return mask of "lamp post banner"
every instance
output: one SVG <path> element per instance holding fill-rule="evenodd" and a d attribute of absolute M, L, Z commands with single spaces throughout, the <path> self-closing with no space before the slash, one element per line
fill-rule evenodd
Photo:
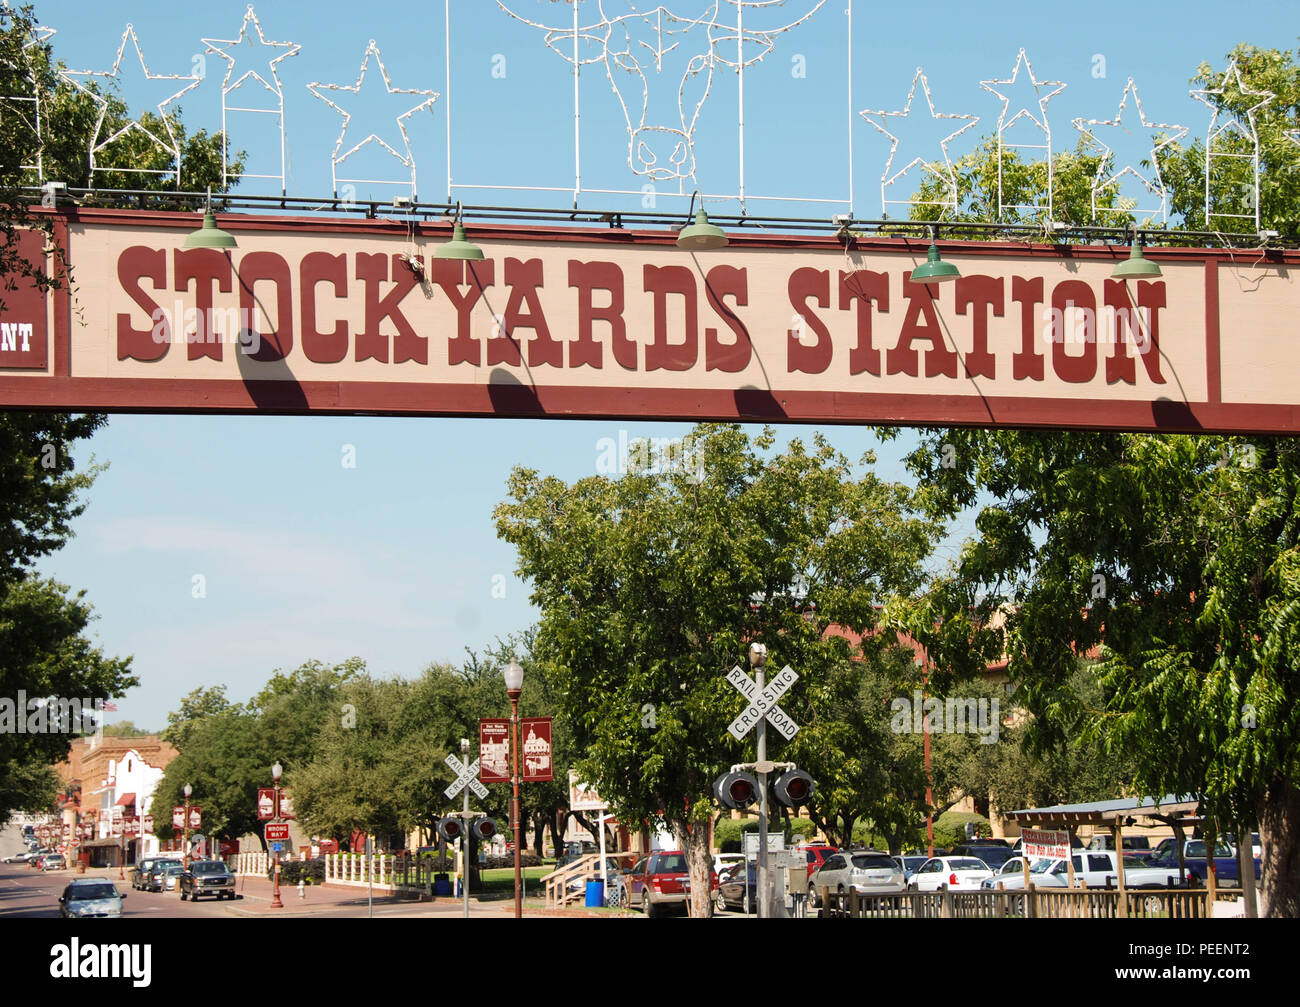
<path fill-rule="evenodd" d="M 924 261 L 929 238 L 857 238 L 733 233 L 728 247 L 698 253 L 676 248 L 675 232 L 469 223 L 483 262 L 433 258 L 450 234 L 446 224 L 389 221 L 224 215 L 218 220 L 239 242 L 232 250 L 180 247 L 196 223 L 194 214 L 78 208 L 54 213 L 55 237 L 74 273 L 71 290 L 7 292 L 0 327 L 0 407 L 191 412 L 355 413 L 861 422 L 1187 431 L 1300 432 L 1300 341 L 1293 336 L 1300 305 L 1300 252 L 1147 248 L 1161 276 L 1125 281 L 1110 276 L 1128 246 L 942 241 L 942 257 L 961 271 L 956 281 L 930 285 L 910 281 L 911 271 Z"/>
<path fill-rule="evenodd" d="M 510 719 L 505 718 L 480 719 L 480 733 L 479 780 L 483 783 L 510 782 L 509 745 Z"/>

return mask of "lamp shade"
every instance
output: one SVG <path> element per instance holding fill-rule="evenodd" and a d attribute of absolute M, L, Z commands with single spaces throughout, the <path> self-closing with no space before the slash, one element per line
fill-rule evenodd
<path fill-rule="evenodd" d="M 434 258 L 445 259 L 477 261 L 484 259 L 483 251 L 477 246 L 467 241 L 463 224 L 458 220 L 454 223 L 452 239 L 439 248 L 434 254 Z"/>
<path fill-rule="evenodd" d="M 1135 241 L 1131 248 L 1130 257 L 1126 260 L 1117 264 L 1111 275 L 1116 279 L 1160 277 L 1162 273 L 1160 267 L 1155 262 L 1145 259 L 1141 243 Z"/>
<path fill-rule="evenodd" d="M 524 672 L 521 666 L 516 661 L 511 661 L 509 665 L 503 670 L 503 676 L 508 693 L 519 692 L 522 688 L 522 684 Z"/>
<path fill-rule="evenodd" d="M 679 232 L 676 243 L 679 248 L 690 250 L 706 250 L 724 247 L 729 244 L 729 239 L 722 229 L 710 223 L 705 211 L 702 207 L 696 211 L 695 222 L 685 227 Z"/>
<path fill-rule="evenodd" d="M 210 209 L 204 212 L 204 220 L 201 228 L 192 232 L 186 237 L 183 247 L 188 249 L 195 248 L 230 248 L 237 247 L 237 242 L 233 235 L 217 227 L 214 215 Z"/>
<path fill-rule="evenodd" d="M 913 270 L 910 277 L 913 282 L 931 284 L 943 282 L 959 278 L 960 273 L 955 265 L 943 261 L 936 244 L 932 240 L 927 253 L 927 261 Z"/>

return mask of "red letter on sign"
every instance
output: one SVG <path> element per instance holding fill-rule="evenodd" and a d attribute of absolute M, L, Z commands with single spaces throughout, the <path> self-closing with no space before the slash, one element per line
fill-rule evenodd
<path fill-rule="evenodd" d="M 637 363 L 637 348 L 635 343 L 627 338 L 624 317 L 624 280 L 621 268 L 614 263 L 568 260 L 568 285 L 578 290 L 578 339 L 569 345 L 569 367 L 588 365 L 598 369 L 602 367 L 604 347 L 593 338 L 593 322 L 599 320 L 609 324 L 613 356 L 616 362 L 626 369 L 635 370 Z M 598 289 L 609 293 L 609 306 L 597 309 L 593 303 L 593 292 Z"/>
<path fill-rule="evenodd" d="M 457 334 L 448 341 L 449 364 L 469 363 L 475 365 L 481 364 L 480 343 L 471 333 L 471 312 L 488 287 L 494 284 L 494 260 L 464 261 L 433 258 L 432 263 L 432 279 L 443 291 L 457 311 Z M 467 274 L 469 291 L 462 295 L 459 288 Z"/>
<path fill-rule="evenodd" d="M 292 350 L 294 338 L 293 330 L 291 276 L 288 264 L 281 256 L 273 252 L 260 251 L 247 253 L 241 258 L 239 268 L 241 317 L 248 330 L 256 328 L 257 306 L 254 288 L 257 281 L 270 281 L 276 284 L 277 328 L 274 332 L 261 334 L 255 345 L 259 348 L 250 358 L 260 361 L 283 360 Z M 240 332 L 241 343 L 249 345 Z"/>
<path fill-rule="evenodd" d="M 356 276 L 365 282 L 365 328 L 356 338 L 355 360 L 360 361 L 372 358 L 388 363 L 388 336 L 380 333 L 380 325 L 384 318 L 390 318 L 398 331 L 394 339 L 394 363 L 410 360 L 427 364 L 427 339 L 416 333 L 400 310 L 399 303 L 416 284 L 416 277 L 410 270 L 403 268 L 397 255 L 392 256 L 394 288 L 381 299 L 379 295 L 380 283 L 387 281 L 389 257 L 383 254 L 357 253 Z"/>
<path fill-rule="evenodd" d="M 955 378 L 957 374 L 957 358 L 955 353 L 947 347 L 933 302 L 933 296 L 928 285 L 911 282 L 911 270 L 904 274 L 903 291 L 909 302 L 897 345 L 886 352 L 887 374 L 903 373 L 913 376 L 918 374 L 917 352 L 910 346 L 915 339 L 926 339 L 931 343 L 926 355 L 926 378 L 941 375 Z M 919 324 L 924 315 L 925 325 Z"/>
<path fill-rule="evenodd" d="M 185 250 L 174 249 L 174 289 L 179 292 L 187 292 L 190 280 L 195 280 L 195 303 L 198 314 L 196 338 L 188 343 L 188 359 L 192 360 L 207 357 L 222 360 L 222 346 L 214 330 L 214 304 L 213 283 L 218 284 L 221 292 L 231 292 L 232 287 L 230 259 L 212 247 Z"/>
<path fill-rule="evenodd" d="M 531 259 L 526 262 L 508 257 L 505 263 L 505 281 L 511 290 L 505 313 L 504 326 L 507 340 L 495 340 L 489 344 L 488 363 L 518 363 L 516 331 L 531 329 L 537 334 L 529 341 L 528 362 L 530 367 L 547 364 L 557 367 L 564 367 L 563 344 L 552 338 L 536 290 L 544 284 L 543 265 L 541 259 Z M 516 360 L 494 360 L 494 350 L 501 345 L 510 346 L 512 342 Z M 529 310 L 523 313 L 519 308 L 526 304 Z"/>
<path fill-rule="evenodd" d="M 743 371 L 749 364 L 752 353 L 752 345 L 748 331 L 735 313 L 721 300 L 725 296 L 735 296 L 737 306 L 747 306 L 747 274 L 744 269 L 720 264 L 712 268 L 706 275 L 706 298 L 710 306 L 734 334 L 736 342 L 724 345 L 718 338 L 718 330 L 712 326 L 704 329 L 706 370 L 719 370 L 730 373 Z"/>
<path fill-rule="evenodd" d="M 1091 287 L 1082 280 L 1065 280 L 1055 286 L 1052 296 L 1053 332 L 1052 366 L 1057 376 L 1069 383 L 1085 383 L 1092 380 L 1096 373 L 1096 323 L 1097 317 L 1095 297 Z M 1083 340 L 1075 339 L 1073 332 L 1066 333 L 1066 312 L 1069 307 L 1084 312 L 1085 330 Z M 1068 356 L 1065 351 L 1067 338 L 1076 343 L 1082 341 L 1084 348 L 1083 356 Z"/>
<path fill-rule="evenodd" d="M 167 352 L 172 336 L 172 325 L 154 300 L 142 291 L 138 281 L 145 277 L 153 282 L 155 289 L 166 289 L 166 252 L 161 249 L 152 249 L 142 246 L 130 246 L 120 254 L 117 269 L 119 282 L 122 288 L 153 321 L 153 327 L 139 331 L 130 325 L 130 314 L 122 313 L 117 314 L 117 358 L 150 361 L 161 359 Z"/>
<path fill-rule="evenodd" d="M 872 301 L 876 303 L 882 312 L 889 311 L 889 296 L 888 277 L 886 273 L 867 270 L 858 270 L 851 272 L 840 271 L 839 310 L 846 310 L 853 301 L 858 301 L 857 318 L 857 341 L 849 355 L 850 375 L 865 372 L 878 376 L 880 372 L 880 351 L 872 345 Z"/>
<path fill-rule="evenodd" d="M 807 300 L 814 296 L 819 307 L 826 308 L 830 305 L 829 272 L 804 267 L 792 271 L 788 283 L 788 297 L 796 313 L 802 318 L 804 325 L 816 335 L 816 343 L 810 346 L 803 341 L 803 332 L 795 329 L 787 330 L 787 372 L 822 373 L 829 367 L 833 351 L 830 334 L 825 325 L 807 305 Z"/>
<path fill-rule="evenodd" d="M 652 344 L 645 348 L 646 371 L 659 369 L 686 370 L 695 364 L 698 353 L 698 310 L 694 273 L 687 267 L 645 265 L 643 275 L 644 290 L 653 294 L 654 314 L 653 326 L 654 338 Z M 685 303 L 685 341 L 681 344 L 668 344 L 666 298 L 669 293 L 682 295 Z"/>
<path fill-rule="evenodd" d="M 303 257 L 300 268 L 301 288 L 302 338 L 303 352 L 308 360 L 318 363 L 338 363 L 346 357 L 349 339 L 347 322 L 340 320 L 330 333 L 317 331 L 317 313 L 315 291 L 318 284 L 324 282 L 332 283 L 336 297 L 343 298 L 347 295 L 346 255 L 333 255 L 323 252 L 312 252 Z"/>
<path fill-rule="evenodd" d="M 1037 332 L 1037 307 L 1043 300 L 1044 281 L 1041 277 L 1030 280 L 1019 277 L 1012 277 L 1012 300 L 1019 302 L 1021 306 L 1021 325 L 1022 345 L 1019 351 L 1013 355 L 1013 380 L 1025 379 L 1044 380 L 1044 359 L 1036 344 Z"/>
<path fill-rule="evenodd" d="M 1158 335 L 1158 308 L 1165 306 L 1165 288 L 1163 282 L 1138 281 L 1139 307 L 1132 306 L 1124 281 L 1106 279 L 1104 283 L 1104 303 L 1114 312 L 1108 316 L 1113 321 L 1115 344 L 1111 354 L 1106 361 L 1106 383 L 1121 381 L 1131 384 L 1136 384 L 1134 361 L 1128 354 L 1127 339 L 1132 338 L 1149 376 L 1154 383 L 1165 383 L 1160 371 Z M 1142 308 L 1150 309 L 1150 322 L 1148 331 L 1141 315 Z"/>
<path fill-rule="evenodd" d="M 966 314 L 969 306 L 975 305 L 976 309 L 973 317 L 973 348 L 965 359 L 966 376 L 995 378 L 995 357 L 988 349 L 988 312 L 984 309 L 991 307 L 994 316 L 1002 317 L 1004 313 L 1003 300 L 1003 280 L 983 275 L 959 277 L 956 282 L 956 302 L 958 314 Z"/>

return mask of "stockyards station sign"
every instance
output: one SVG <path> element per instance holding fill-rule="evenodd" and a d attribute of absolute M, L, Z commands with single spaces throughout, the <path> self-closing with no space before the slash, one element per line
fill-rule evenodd
<path fill-rule="evenodd" d="M 732 233 L 729 247 L 693 253 L 675 246 L 675 232 L 472 224 L 471 237 L 486 256 L 479 262 L 435 258 L 451 227 L 368 219 L 313 220 L 231 215 L 217 221 L 238 240 L 236 249 L 182 248 L 197 215 L 80 209 L 54 215 L 54 242 L 62 248 L 72 281 L 59 290 L 6 290 L 0 329 L 0 407 L 119 411 L 421 414 L 897 423 L 1188 431 L 1295 433 L 1300 427 L 1300 252 L 1147 248 L 1161 276 L 1127 281 L 1110 278 L 1128 247 L 941 241 L 943 260 L 959 267 L 959 280 L 926 286 L 909 278 L 926 253 L 926 240 Z M 41 236 L 28 234 L 24 251 L 33 259 L 44 254 Z"/>

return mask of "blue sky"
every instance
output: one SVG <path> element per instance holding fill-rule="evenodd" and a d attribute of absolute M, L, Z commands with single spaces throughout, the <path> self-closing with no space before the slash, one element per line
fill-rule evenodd
<path fill-rule="evenodd" d="M 274 669 L 361 656 L 378 675 L 414 675 L 430 661 L 452 661 L 532 622 L 526 587 L 514 578 L 514 552 L 496 538 L 490 516 L 513 466 L 521 463 L 570 480 L 596 473 L 600 438 L 682 435 L 686 425 L 564 421 L 156 416 L 119 415 L 77 455 L 107 462 L 70 545 L 42 565 L 42 571 L 85 591 L 100 616 L 94 632 L 107 652 L 132 655 L 142 684 L 119 703 L 119 716 L 158 729 L 183 694 L 199 686 L 223 683 L 237 700 L 255 693 Z M 826 218 L 850 207 L 859 219 L 881 216 L 880 181 L 889 143 L 855 111 L 902 109 L 918 65 L 926 71 L 936 111 L 981 117 L 950 145 L 955 158 L 994 129 L 1003 103 L 979 81 L 1011 78 L 1023 46 L 1038 80 L 1066 84 L 1047 106 L 1055 148 L 1075 146 L 1074 117 L 1112 119 L 1130 76 L 1135 77 L 1147 121 L 1182 124 L 1203 137 L 1209 112 L 1188 94 L 1188 80 L 1203 60 L 1220 70 L 1234 42 L 1294 48 L 1300 21 L 1294 2 L 1255 2 L 1246 18 L 1230 20 L 1223 5 L 1096 2 L 1067 8 L 1034 3 L 930 3 L 922 24 L 916 6 L 855 3 L 850 36 L 847 0 L 832 0 L 807 22 L 773 38 L 773 51 L 745 73 L 744 176 L 748 213 Z M 328 197 L 341 116 L 307 89 L 307 83 L 355 85 L 370 39 L 375 41 L 393 88 L 437 91 L 438 99 L 406 120 L 422 201 L 447 198 L 447 113 L 450 117 L 452 194 L 468 203 L 568 207 L 575 176 L 572 69 L 536 29 L 506 15 L 490 0 L 451 0 L 451 87 L 448 91 L 443 4 L 284 2 L 257 6 L 264 38 L 302 46 L 277 66 L 285 97 L 289 193 Z M 110 71 L 128 22 L 133 24 L 151 74 L 204 75 L 179 101 L 187 126 L 220 130 L 224 62 L 199 41 L 239 37 L 245 2 L 98 4 L 42 0 L 35 6 L 59 57 L 73 70 Z M 631 191 L 632 195 L 583 191 L 583 208 L 686 208 L 674 185 L 630 173 L 623 108 L 597 64 L 580 76 L 582 188 Z M 696 184 L 708 194 L 735 194 L 740 185 L 737 75 L 718 72 L 695 128 Z M 372 61 L 359 94 L 324 90 L 352 114 L 343 149 L 372 132 L 401 149 L 396 116 L 427 101 L 426 94 L 388 93 Z M 938 141 L 962 122 L 932 119 L 919 88 L 907 118 L 879 119 L 901 138 L 895 170 L 914 156 L 939 157 Z M 250 152 L 250 170 L 279 172 L 278 141 L 265 116 L 232 116 L 232 142 Z M 149 80 L 128 41 L 119 79 L 125 97 L 137 113 L 194 81 Z M 1122 160 L 1137 161 L 1151 144 L 1130 101 L 1122 127 L 1107 132 Z M 370 145 L 347 165 L 366 178 L 400 178 L 410 171 Z M 573 23 L 569 3 L 514 0 L 519 14 L 554 26 Z M 651 78 L 649 125 L 676 109 L 677 77 Z M 815 0 L 792 0 L 765 15 L 746 13 L 746 28 L 790 23 L 815 6 Z M 827 432 L 851 459 L 877 444 L 869 430 L 838 427 Z M 880 448 L 882 475 L 899 479 L 905 440 Z M 1011 111 L 1036 101 L 1023 64 L 1009 94 Z M 239 47 L 239 74 L 287 51 Z M 356 198 L 387 198 L 401 188 L 361 182 Z M 248 180 L 242 192 L 278 191 L 279 181 Z M 599 20 L 596 0 L 583 0 L 582 22 Z M 738 214 L 740 202 L 718 198 L 710 207 Z M 627 2 L 606 0 L 607 13 L 627 13 Z M 764 201 L 764 194 L 821 202 Z M 707 5 L 668 3 L 675 12 Z"/>

